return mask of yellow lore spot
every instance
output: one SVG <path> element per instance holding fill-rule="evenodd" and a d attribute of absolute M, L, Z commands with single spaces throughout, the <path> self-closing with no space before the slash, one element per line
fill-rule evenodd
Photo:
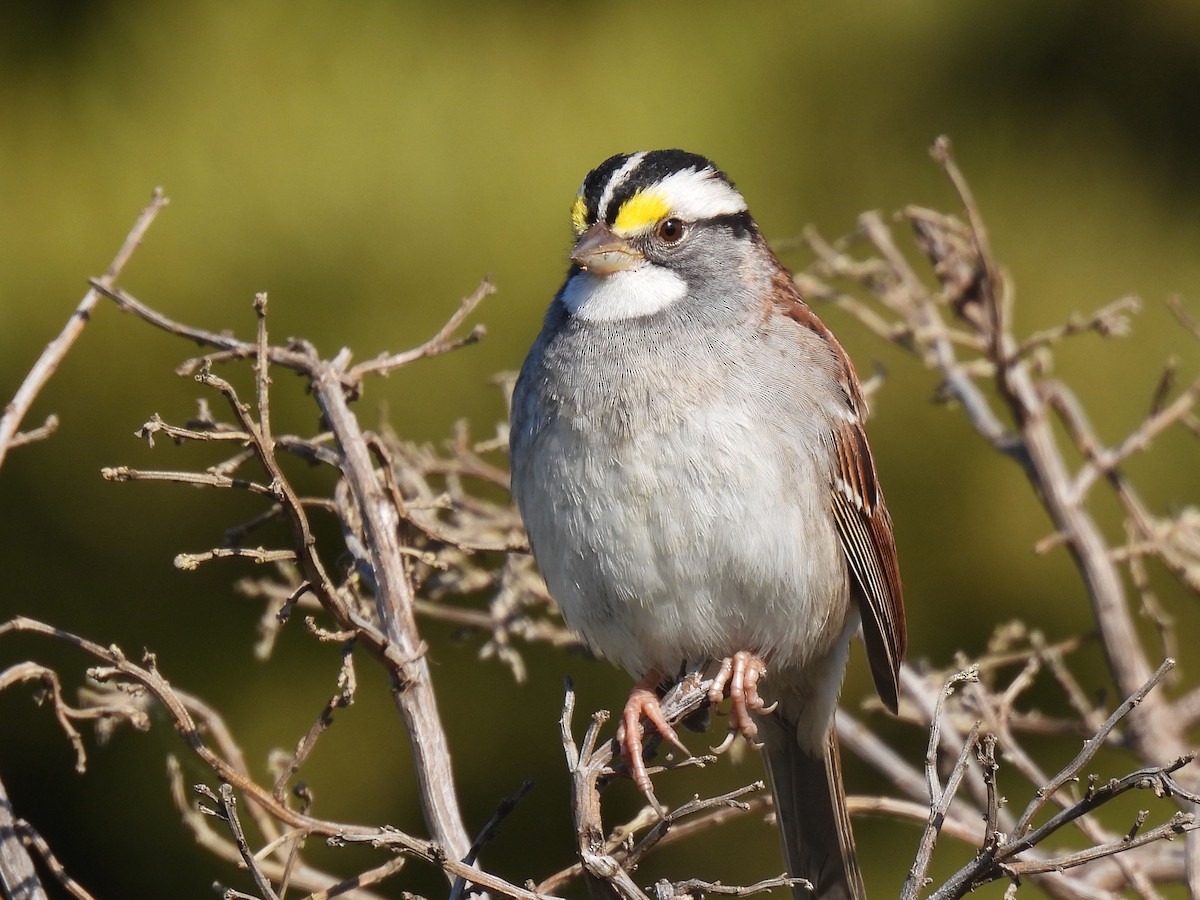
<path fill-rule="evenodd" d="M 581 194 L 575 201 L 572 207 L 571 215 L 572 227 L 577 235 L 581 234 L 585 231 L 587 226 L 586 219 L 587 212 L 585 198 Z"/>
<path fill-rule="evenodd" d="M 636 193 L 621 206 L 613 225 L 614 232 L 619 235 L 626 236 L 642 231 L 656 224 L 671 213 L 671 208 L 665 197 L 661 193 L 651 190 L 643 190 Z"/>

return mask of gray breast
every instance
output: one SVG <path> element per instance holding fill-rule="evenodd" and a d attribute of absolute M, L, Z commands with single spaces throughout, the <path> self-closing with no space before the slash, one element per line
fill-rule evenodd
<path fill-rule="evenodd" d="M 635 673 L 652 666 L 669 669 L 688 659 L 748 649 L 768 653 L 782 646 L 804 658 L 813 634 L 841 632 L 845 615 L 827 621 L 829 608 L 844 612 L 845 601 L 813 596 L 814 586 L 841 583 L 828 572 L 845 565 L 827 527 L 816 543 L 801 540 L 804 522 L 827 514 L 828 476 L 808 449 L 819 446 L 824 420 L 804 389 L 801 351 L 794 334 L 770 329 L 760 313 L 736 315 L 734 309 L 709 309 L 707 316 L 675 307 L 637 321 L 577 322 L 552 307 L 544 329 L 523 368 L 514 397 L 512 443 L 513 488 L 543 573 L 569 624 L 610 657 Z"/>

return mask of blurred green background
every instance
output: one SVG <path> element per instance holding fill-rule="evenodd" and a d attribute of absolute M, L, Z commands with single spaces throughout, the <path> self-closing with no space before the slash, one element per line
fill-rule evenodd
<path fill-rule="evenodd" d="M 371 424 L 384 411 L 403 436 L 439 441 L 462 416 L 483 436 L 504 413 L 492 374 L 517 367 L 564 269 L 570 199 L 587 170 L 614 152 L 677 145 L 712 156 L 741 186 L 768 238 L 790 238 L 811 222 L 829 237 L 851 231 L 859 211 L 918 203 L 956 212 L 956 200 L 926 151 L 936 134 L 949 133 L 1017 287 L 1019 328 L 1027 333 L 1134 291 L 1147 300 L 1129 341 L 1082 337 L 1059 353 L 1058 373 L 1078 388 L 1104 438 L 1116 442 L 1144 415 L 1164 359 L 1178 355 L 1184 377 L 1195 377 L 1199 355 L 1162 305 L 1175 292 L 1200 311 L 1200 7 L 1193 2 L 821 3 L 699 4 L 198 2 L 8 2 L 0 13 L 0 394 L 6 399 L 110 258 L 155 184 L 172 198 L 121 283 L 164 312 L 202 327 L 252 334 L 254 292 L 270 292 L 273 334 L 310 337 L 327 355 L 346 345 L 362 358 L 422 342 L 487 274 L 500 290 L 475 316 L 489 328 L 483 344 L 370 384 L 358 411 Z M 163 443 L 151 452 L 132 432 L 154 412 L 181 422 L 202 390 L 171 370 L 194 350 L 103 306 L 25 424 L 57 412 L 63 424 L 52 440 L 12 452 L 0 474 L 0 619 L 27 613 L 134 653 L 152 647 L 167 678 L 225 710 L 260 776 L 272 747 L 292 748 L 333 689 L 338 655 L 289 627 L 268 664 L 251 655 L 259 606 L 234 596 L 231 581 L 261 572 L 235 561 L 180 574 L 170 565 L 175 552 L 203 550 L 260 507 L 246 498 L 169 486 L 102 482 L 101 466 L 202 467 L 212 456 Z M 865 373 L 878 361 L 889 370 L 870 430 L 896 524 L 910 612 L 912 657 L 947 666 L 955 649 L 979 653 L 995 623 L 1021 616 L 1054 639 L 1088 629 L 1088 608 L 1065 553 L 1031 554 L 1049 526 L 1016 467 L 981 446 L 962 415 L 932 404 L 936 379 L 837 312 L 824 313 Z M 0 773 L 18 810 L 48 837 L 70 871 L 99 897 L 209 897 L 212 879 L 248 884 L 196 848 L 168 804 L 163 757 L 182 748 L 170 729 L 119 734 L 81 779 L 49 713 L 18 688 L 0 697 Z M 475 662 L 479 640 L 432 625 L 426 629 L 470 829 L 478 829 L 525 777 L 539 782 L 485 856 L 488 866 L 517 881 L 544 876 L 571 861 L 566 778 L 555 731 L 564 674 L 576 677 L 583 711 L 620 703 L 629 679 L 608 665 L 534 648 L 529 682 L 518 686 L 497 662 Z M 305 771 L 321 816 L 421 830 L 404 735 L 381 682 L 362 659 L 357 705 L 341 713 Z M 780 871 L 775 838 L 759 824 L 747 823 L 646 863 L 637 880 L 697 875 L 744 883 Z M 1200 477 L 1195 441 L 1172 434 L 1129 469 L 1160 512 L 1197 498 Z M 865 821 L 857 829 L 874 894 L 895 895 L 919 835 L 910 825 Z M 72 689 L 90 661 L 38 640 L 0 642 L 0 667 L 31 657 L 61 666 Z M 293 379 L 277 376 L 276 430 L 311 431 L 316 413 Z M 1162 599 L 1184 626 L 1183 684 L 1195 684 L 1195 608 L 1161 579 Z M 391 887 L 443 894 L 441 879 L 416 867 Z M 1109 689 L 1095 649 L 1081 654 L 1085 689 Z M 348 873 L 371 856 L 318 850 L 316 862 Z M 853 707 L 870 691 L 861 657 L 854 660 L 845 697 Z M 733 785 L 759 777 L 753 760 L 703 776 Z M 898 747 L 918 761 L 921 737 L 892 728 Z M 851 790 L 878 788 L 873 775 L 849 765 Z M 614 787 L 613 813 L 636 807 L 628 784 Z M 970 851 L 948 849 L 934 874 L 945 874 Z M 680 803 L 693 790 L 678 780 L 663 799 Z M 213 780 L 189 760 L 188 781 Z"/>

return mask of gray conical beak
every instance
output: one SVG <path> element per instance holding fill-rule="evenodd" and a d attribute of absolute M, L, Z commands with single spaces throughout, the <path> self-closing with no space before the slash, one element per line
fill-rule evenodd
<path fill-rule="evenodd" d="M 642 254 L 629 245 L 627 241 L 614 234 L 607 225 L 599 223 L 588 228 L 575 244 L 570 258 L 583 269 L 593 274 L 602 276 L 627 269 L 643 258 Z"/>

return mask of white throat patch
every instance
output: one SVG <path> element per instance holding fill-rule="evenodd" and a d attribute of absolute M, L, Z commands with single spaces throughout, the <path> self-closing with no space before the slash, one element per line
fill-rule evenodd
<path fill-rule="evenodd" d="M 653 314 L 683 297 L 687 289 L 686 282 L 672 271 L 662 267 L 644 263 L 624 270 L 605 275 L 595 275 L 585 271 L 579 271 L 572 275 L 563 290 L 561 299 L 568 312 L 586 321 L 611 321 L 637 318 Z"/>

